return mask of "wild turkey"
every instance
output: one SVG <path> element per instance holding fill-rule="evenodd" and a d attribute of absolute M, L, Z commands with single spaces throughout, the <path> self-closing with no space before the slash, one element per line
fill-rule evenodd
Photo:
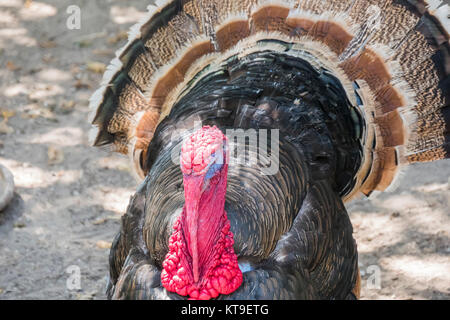
<path fill-rule="evenodd" d="M 110 253 L 110 279 L 107 292 L 109 299 L 353 299 L 359 296 L 359 277 L 356 246 L 344 202 L 362 194 L 368 196 L 375 190 L 382 191 L 393 185 L 402 167 L 411 163 L 450 158 L 450 89 L 449 8 L 440 1 L 408 0 L 321 0 L 283 1 L 242 0 L 157 1 L 157 6 L 150 6 L 148 16 L 131 29 L 128 43 L 117 54 L 104 76 L 102 86 L 91 98 L 93 133 L 93 143 L 130 156 L 138 173 L 144 180 L 131 200 Z M 258 151 L 272 140 L 278 141 L 277 170 L 268 175 L 260 167 L 268 167 L 270 160 Z M 244 139 L 227 138 L 226 133 L 237 129 L 258 134 L 258 147 Z M 247 157 L 258 156 L 259 163 L 230 163 L 231 154 L 244 148 Z"/>

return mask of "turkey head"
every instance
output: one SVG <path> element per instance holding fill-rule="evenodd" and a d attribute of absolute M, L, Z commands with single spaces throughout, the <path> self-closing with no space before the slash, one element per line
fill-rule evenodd
<path fill-rule="evenodd" d="M 221 294 L 229 294 L 237 289 L 242 283 L 242 273 L 238 266 L 237 257 L 233 248 L 233 234 L 230 230 L 230 223 L 224 210 L 228 167 L 228 142 L 226 136 L 216 127 L 205 126 L 190 136 L 183 144 L 181 152 L 181 169 L 183 176 L 185 203 L 181 214 L 173 225 L 173 232 L 169 241 L 169 251 L 163 263 L 163 270 L 161 276 L 163 286 L 168 290 L 193 299 L 207 299 L 214 298 Z"/>

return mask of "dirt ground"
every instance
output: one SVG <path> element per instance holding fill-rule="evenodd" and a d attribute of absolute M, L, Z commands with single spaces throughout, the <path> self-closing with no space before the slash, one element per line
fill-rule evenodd
<path fill-rule="evenodd" d="M 40 1 L 0 0 L 0 163 L 10 169 L 15 176 L 16 192 L 15 198 L 6 211 L 0 213 L 0 299 L 103 299 L 108 270 L 109 245 L 119 228 L 120 219 L 137 184 L 129 171 L 128 159 L 89 147 L 87 136 L 90 126 L 88 122 L 88 99 L 99 83 L 104 66 L 113 58 L 114 52 L 124 44 L 128 28 L 141 17 L 147 5 L 146 1 L 138 0 L 127 1 L 113 0 L 92 1 L 84 0 L 50 0 Z M 363 299 L 450 299 L 450 160 L 436 163 L 413 165 L 404 174 L 395 192 L 377 195 L 369 200 L 358 200 L 348 205 L 359 250 Z M 81 29 L 67 28 L 68 8 L 71 4 L 81 8 Z M 80 288 L 71 286 L 74 268 L 80 272 Z"/>

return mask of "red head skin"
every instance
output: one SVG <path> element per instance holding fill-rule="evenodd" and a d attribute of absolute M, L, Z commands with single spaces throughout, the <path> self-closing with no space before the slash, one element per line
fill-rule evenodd
<path fill-rule="evenodd" d="M 220 294 L 229 294 L 237 289 L 242 283 L 242 273 L 238 265 L 237 258 L 233 248 L 233 235 L 230 229 L 230 223 L 224 208 L 227 180 L 228 158 L 227 137 L 216 127 L 205 126 L 189 137 L 183 144 L 181 154 L 181 169 L 183 173 L 185 200 L 185 204 L 181 214 L 174 224 L 174 231 L 169 240 L 169 251 L 163 263 L 163 269 L 161 275 L 162 284 L 167 290 L 194 299 L 208 299 L 215 298 Z"/>

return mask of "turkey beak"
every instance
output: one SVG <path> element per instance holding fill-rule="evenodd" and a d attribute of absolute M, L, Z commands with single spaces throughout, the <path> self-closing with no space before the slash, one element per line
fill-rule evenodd
<path fill-rule="evenodd" d="M 192 266 L 194 281 L 198 283 L 199 277 L 199 265 L 198 242 L 198 230 L 199 208 L 199 204 L 202 193 L 204 178 L 203 174 L 198 176 L 185 176 L 184 179 L 185 203 L 187 230 L 186 229 L 189 239 L 189 252 L 191 256 L 192 260 Z"/>

